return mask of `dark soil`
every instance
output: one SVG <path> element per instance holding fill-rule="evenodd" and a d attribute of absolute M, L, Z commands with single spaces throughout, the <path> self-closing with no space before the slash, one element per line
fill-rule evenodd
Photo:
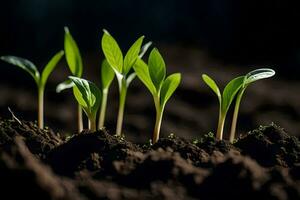
<path fill-rule="evenodd" d="M 0 177 L 1 193 L 0 199 L 16 199 L 20 196 L 24 199 L 64 199 L 68 200 L 107 199 L 223 199 L 251 200 L 255 199 L 300 200 L 300 143 L 298 139 L 289 135 L 281 128 L 273 124 L 260 127 L 242 136 L 233 144 L 223 141 L 216 141 L 211 133 L 197 140 L 190 141 L 173 135 L 160 139 L 158 143 L 151 146 L 147 144 L 134 144 L 124 139 L 113 136 L 105 130 L 92 133 L 87 131 L 75 135 L 65 140 L 50 130 L 39 130 L 33 123 L 24 121 L 20 123 L 14 120 L 0 120 Z"/>

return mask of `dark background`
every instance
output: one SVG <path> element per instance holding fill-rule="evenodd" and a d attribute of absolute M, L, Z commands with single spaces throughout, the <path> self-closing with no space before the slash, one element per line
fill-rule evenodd
<path fill-rule="evenodd" d="M 155 46 L 159 47 L 165 57 L 171 71 L 180 71 L 185 77 L 183 84 L 177 93 L 178 101 L 186 103 L 179 112 L 192 112 L 198 109 L 202 113 L 191 116 L 167 114 L 166 120 L 177 124 L 181 122 L 184 128 L 169 128 L 166 124 L 164 131 L 192 131 L 186 127 L 194 127 L 196 134 L 188 133 L 189 136 L 213 130 L 215 123 L 217 102 L 200 80 L 201 73 L 213 72 L 222 84 L 240 73 L 246 73 L 248 69 L 252 69 L 259 66 L 266 66 L 274 68 L 277 72 L 277 82 L 266 81 L 258 89 L 266 87 L 270 92 L 262 91 L 262 97 L 258 102 L 264 102 L 263 106 L 257 107 L 253 106 L 253 110 L 242 109 L 241 119 L 243 123 L 240 127 L 248 130 L 261 123 L 254 116 L 270 112 L 271 117 L 279 110 L 283 116 L 279 117 L 278 124 L 282 123 L 292 129 L 300 130 L 298 123 L 300 112 L 298 89 L 300 66 L 300 32 L 298 28 L 300 23 L 299 6 L 291 1 L 279 0 L 246 1 L 230 0 L 191 0 L 187 1 L 173 0 L 153 0 L 149 1 L 133 0 L 112 1 L 92 0 L 88 1 L 70 0 L 13 0 L 1 2 L 0 13 L 1 26 L 0 33 L 0 55 L 10 54 L 27 58 L 35 63 L 40 70 L 53 54 L 63 48 L 63 27 L 68 26 L 79 46 L 85 62 L 84 77 L 100 82 L 97 73 L 102 57 L 100 42 L 103 28 L 107 29 L 118 41 L 122 49 L 127 49 L 132 42 L 140 35 L 145 35 L 147 40 L 153 41 Z M 20 70 L 1 62 L 0 70 L 1 76 L 1 116 L 9 116 L 6 110 L 7 106 L 12 106 L 21 117 L 30 120 L 34 120 L 35 100 L 34 82 Z M 66 78 L 68 70 L 63 61 L 51 78 L 45 100 L 50 102 L 46 107 L 46 123 L 52 125 L 55 130 L 63 131 L 72 131 L 74 126 L 70 124 L 74 117 L 73 106 L 70 110 L 66 104 L 72 104 L 71 93 L 55 94 L 55 85 Z M 130 109 L 130 105 L 135 99 L 128 101 L 128 119 L 134 119 L 125 121 L 125 130 L 140 135 L 144 132 L 151 132 L 153 119 L 151 98 L 146 93 L 145 99 L 150 99 L 146 107 L 140 109 L 134 108 Z M 108 127 L 114 127 L 115 110 L 111 109 L 108 118 Z M 112 95 L 112 107 L 117 107 L 115 101 L 117 94 L 113 90 Z M 132 90 L 134 94 L 138 94 L 140 85 L 136 83 Z M 151 110 L 149 118 L 141 120 L 145 111 Z M 170 107 L 181 108 L 173 100 Z M 148 124 L 140 127 L 134 125 L 138 119 L 140 124 Z M 257 93 L 253 92 L 253 101 L 257 99 Z M 207 119 L 207 113 L 211 113 L 211 119 Z M 196 79 L 195 72 L 200 81 L 192 82 Z M 199 121 L 192 121 L 199 115 Z M 187 106 L 191 106 L 191 110 L 186 110 Z M 189 121 L 183 120 L 190 117 Z"/>

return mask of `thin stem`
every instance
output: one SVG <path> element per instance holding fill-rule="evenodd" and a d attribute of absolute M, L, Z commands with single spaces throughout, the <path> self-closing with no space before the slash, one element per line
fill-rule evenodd
<path fill-rule="evenodd" d="M 161 126 L 163 114 L 164 107 L 161 107 L 160 104 L 159 97 L 154 97 L 154 101 L 156 110 L 156 120 L 153 134 L 152 138 L 152 142 L 153 144 L 157 142 L 159 139 Z"/>
<path fill-rule="evenodd" d="M 83 119 L 82 113 L 82 109 L 80 105 L 78 103 L 78 111 L 77 115 L 78 125 L 78 131 L 79 133 L 82 132 L 83 128 L 83 121 L 82 117 Z"/>
<path fill-rule="evenodd" d="M 93 132 L 97 131 L 96 130 L 96 119 L 94 118 L 89 117 L 89 121 L 87 122 L 89 122 L 88 127 L 89 125 L 89 130 Z"/>
<path fill-rule="evenodd" d="M 218 126 L 216 138 L 219 140 L 222 140 L 223 138 L 223 133 L 225 121 L 225 115 L 222 114 L 220 110 L 219 116 L 218 125 Z"/>
<path fill-rule="evenodd" d="M 237 122 L 238 115 L 241 99 L 243 94 L 245 90 L 246 89 L 242 89 L 238 94 L 236 100 L 233 116 L 232 121 L 230 135 L 229 141 L 232 143 L 233 143 L 235 137 Z"/>
<path fill-rule="evenodd" d="M 106 113 L 107 101 L 108 93 L 108 89 L 105 89 L 101 92 L 103 93 L 102 96 L 102 101 L 100 113 L 99 115 L 98 128 L 99 129 L 103 127 L 104 127 L 105 117 Z"/>
<path fill-rule="evenodd" d="M 120 89 L 119 106 L 118 117 L 117 121 L 116 134 L 117 136 L 121 136 L 122 134 L 122 128 L 124 112 L 126 96 L 127 92 L 127 88 L 125 84 L 122 84 L 121 88 Z"/>
<path fill-rule="evenodd" d="M 38 127 L 41 129 L 45 128 L 44 127 L 44 87 L 39 87 L 38 90 Z"/>

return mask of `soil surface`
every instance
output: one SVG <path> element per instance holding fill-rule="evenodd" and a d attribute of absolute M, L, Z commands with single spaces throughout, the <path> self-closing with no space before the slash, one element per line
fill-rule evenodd
<path fill-rule="evenodd" d="M 0 198 L 17 199 L 48 199 L 84 200 L 93 199 L 223 199 L 251 200 L 255 199 L 300 200 L 300 143 L 297 138 L 289 135 L 281 128 L 274 124 L 263 126 L 244 135 L 240 136 L 234 144 L 230 144 L 226 141 L 215 141 L 213 134 L 208 134 L 196 140 L 187 140 L 172 134 L 153 145 L 145 144 L 135 144 L 110 134 L 105 130 L 94 132 L 85 131 L 68 138 L 63 138 L 49 129 L 43 130 L 38 129 L 34 123 L 24 121 L 1 119 L 0 124 L 0 179 L 1 191 Z"/>

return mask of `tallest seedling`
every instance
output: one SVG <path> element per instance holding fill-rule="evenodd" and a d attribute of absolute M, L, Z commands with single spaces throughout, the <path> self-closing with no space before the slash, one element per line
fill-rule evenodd
<path fill-rule="evenodd" d="M 13 65 L 17 66 L 26 71 L 32 76 L 36 83 L 38 91 L 38 127 L 41 129 L 45 128 L 44 127 L 44 92 L 46 83 L 49 76 L 56 66 L 64 54 L 64 51 L 60 51 L 56 54 L 55 54 L 45 67 L 42 72 L 42 74 L 40 74 L 35 65 L 31 62 L 30 61 L 23 58 L 12 56 L 2 56 L 1 59 Z"/>
<path fill-rule="evenodd" d="M 144 38 L 142 35 L 130 48 L 126 54 L 123 60 L 123 55 L 121 50 L 118 44 L 114 38 L 105 30 L 101 42 L 103 52 L 107 61 L 109 65 L 115 72 L 119 87 L 119 107 L 117 123 L 116 131 L 116 135 L 121 136 L 122 134 L 122 128 L 124 112 L 127 90 L 129 86 L 132 81 L 136 76 L 135 72 L 131 73 L 130 72 L 138 57 L 141 50 L 141 46 Z"/>

